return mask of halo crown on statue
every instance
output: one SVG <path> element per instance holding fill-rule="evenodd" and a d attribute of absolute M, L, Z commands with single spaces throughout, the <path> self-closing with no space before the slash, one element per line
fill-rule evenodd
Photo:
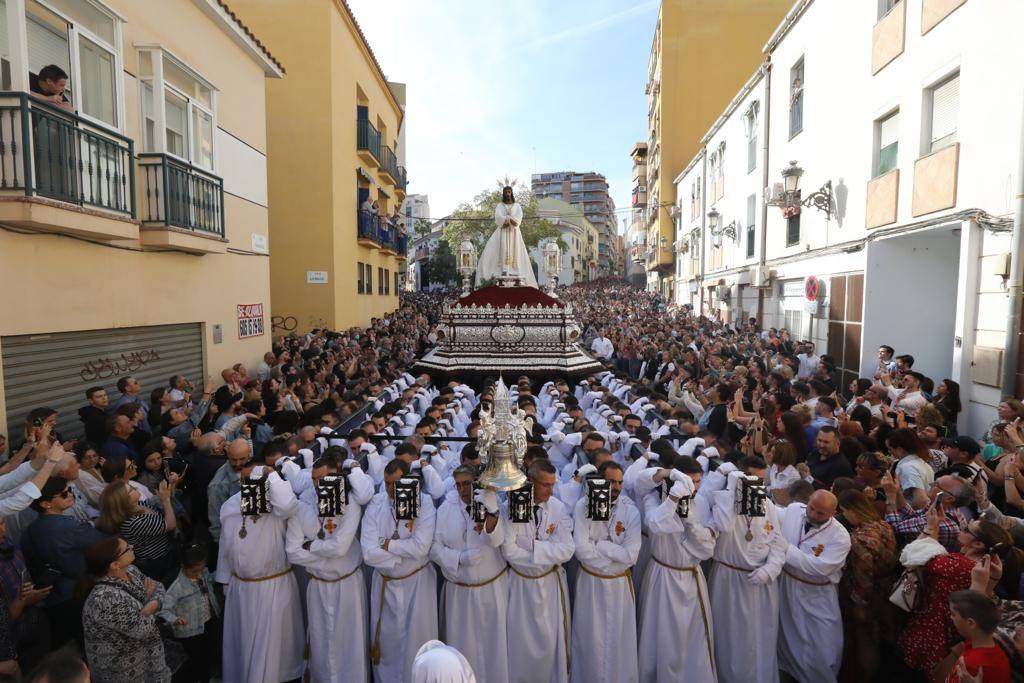
<path fill-rule="evenodd" d="M 534 288 L 538 287 L 531 260 L 522 235 L 523 208 L 516 200 L 511 182 L 504 186 L 502 192 L 502 200 L 496 205 L 494 215 L 495 230 L 489 238 L 479 258 L 476 273 L 477 284 L 492 279 L 502 286 L 525 286 Z"/>

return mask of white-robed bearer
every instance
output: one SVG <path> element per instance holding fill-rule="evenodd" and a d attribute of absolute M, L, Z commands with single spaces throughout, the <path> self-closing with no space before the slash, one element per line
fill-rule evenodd
<path fill-rule="evenodd" d="M 680 456 L 659 482 L 667 479 L 668 495 L 663 497 L 658 489 L 645 496 L 645 516 L 651 551 L 643 586 L 640 617 L 640 680 L 649 683 L 664 681 L 684 681 L 698 683 L 716 680 L 712 618 L 708 589 L 700 563 L 713 555 L 716 537 L 707 525 L 706 512 L 693 496 L 701 485 L 702 469 L 692 457 Z M 743 656 L 743 646 L 735 647 L 735 656 Z"/>
<path fill-rule="evenodd" d="M 476 683 L 478 679 L 466 658 L 459 650 L 438 640 L 432 640 L 422 645 L 416 655 L 413 665 L 411 683 Z"/>
<path fill-rule="evenodd" d="M 576 582 L 571 644 L 571 681 L 581 683 L 600 682 L 625 683 L 638 681 L 636 613 L 636 604 L 631 569 L 638 557 L 641 541 L 641 524 L 640 513 L 633 501 L 621 494 L 623 482 L 623 468 L 615 461 L 607 461 L 597 469 L 597 479 L 590 480 L 590 486 L 596 481 L 606 482 L 607 490 L 592 488 L 577 501 L 574 512 L 573 536 L 579 572 Z"/>
<path fill-rule="evenodd" d="M 301 677 L 303 668 L 303 625 L 298 587 L 286 554 L 286 533 L 289 520 L 298 510 L 298 502 L 290 485 L 272 468 L 256 464 L 256 459 L 250 458 L 240 473 L 242 489 L 223 504 L 220 511 L 221 531 L 216 581 L 227 585 L 223 645 L 223 677 L 225 681 L 256 681 L 278 683 Z"/>
<path fill-rule="evenodd" d="M 552 495 L 557 476 L 555 468 L 549 461 L 540 459 L 532 462 L 529 469 L 532 494 L 532 508 L 529 521 L 515 522 L 511 503 L 502 551 L 510 566 L 509 584 L 508 633 L 509 680 L 515 683 L 564 683 L 568 681 L 570 661 L 569 656 L 570 619 L 568 593 L 565 572 L 561 565 L 573 556 L 572 517 L 565 505 Z"/>
<path fill-rule="evenodd" d="M 780 636 L 778 642 L 779 667 L 801 682 L 836 681 L 843 653 L 843 628 L 837 593 L 837 588 L 851 545 L 849 533 L 835 518 L 837 498 L 828 491 L 820 490 L 813 493 L 807 504 L 794 503 L 779 511 L 782 534 L 789 543 L 780 584 Z"/>
<path fill-rule="evenodd" d="M 437 608 L 436 575 L 429 554 L 435 528 L 435 508 L 429 496 L 419 489 L 418 500 L 411 495 L 407 486 L 409 471 L 408 463 L 396 458 L 385 466 L 384 490 L 374 496 L 363 515 L 360 538 L 364 561 L 374 568 L 370 598 L 370 654 L 376 683 L 403 683 L 410 680 L 412 662 L 419 647 L 425 642 L 437 637 Z"/>
<path fill-rule="evenodd" d="M 508 580 L 506 575 L 507 565 L 501 552 L 505 523 L 500 517 L 497 495 L 493 490 L 481 489 L 474 492 L 475 468 L 462 464 L 453 473 L 455 490 L 449 493 L 437 512 L 437 522 L 430 557 L 441 569 L 445 579 L 441 598 L 444 640 L 465 656 L 480 681 L 487 683 L 504 683 L 508 681 L 509 667 L 507 644 Z M 480 507 L 485 515 L 480 522 L 473 514 Z"/>
<path fill-rule="evenodd" d="M 753 471 L 764 472 L 764 462 L 754 457 L 756 463 L 744 465 L 745 458 L 740 460 L 741 470 L 729 472 L 725 489 L 710 494 L 713 530 L 718 534 L 713 555 L 715 562 L 709 584 L 713 628 L 716 671 L 719 681 L 726 683 L 762 683 L 778 681 L 777 648 L 779 613 L 778 579 L 786 556 L 786 541 L 781 535 L 777 510 L 771 501 L 764 498 L 765 489 L 756 485 L 755 477 L 743 473 Z"/>
<path fill-rule="evenodd" d="M 348 459 L 344 470 L 336 457 L 345 451 L 331 447 L 312 467 L 312 486 L 303 492 L 298 513 L 289 521 L 287 539 L 288 556 L 291 562 L 305 567 L 309 577 L 306 593 L 308 621 L 308 669 L 311 683 L 365 683 L 369 676 L 368 654 L 370 646 L 367 629 L 368 611 L 365 583 L 361 572 L 362 554 L 358 538 L 362 507 L 372 498 L 373 480 L 359 468 L 356 460 Z"/>

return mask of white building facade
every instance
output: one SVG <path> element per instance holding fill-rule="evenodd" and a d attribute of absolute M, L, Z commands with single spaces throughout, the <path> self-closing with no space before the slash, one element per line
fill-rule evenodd
<path fill-rule="evenodd" d="M 1015 391 L 999 384 L 1006 365 L 1006 324 L 1022 311 L 1009 311 L 1010 252 L 1021 160 L 1024 72 L 1008 65 L 1023 63 L 1024 47 L 1015 28 L 1024 25 L 1024 3 L 975 0 L 880 0 L 878 4 L 837 0 L 799 0 L 765 47 L 766 62 L 744 87 L 704 138 L 702 151 L 677 179 L 676 250 L 702 247 L 699 260 L 690 250 L 677 263 L 677 300 L 728 322 L 755 316 L 763 327 L 788 328 L 795 338 L 814 340 L 818 353 L 831 355 L 845 380 L 873 375 L 880 343 L 915 357 L 914 368 L 937 383 L 947 379 L 959 382 L 964 409 L 959 426 L 964 433 L 979 435 L 993 418 L 1001 396 Z M 783 171 L 792 176 L 792 160 L 801 171 L 797 192 L 787 192 Z"/>

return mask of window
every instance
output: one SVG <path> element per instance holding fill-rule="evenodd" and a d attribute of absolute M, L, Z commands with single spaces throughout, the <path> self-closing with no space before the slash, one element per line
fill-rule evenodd
<path fill-rule="evenodd" d="M 46 65 L 55 64 L 65 70 L 70 76 L 66 90 L 66 94 L 79 114 L 114 127 L 120 127 L 118 92 L 120 66 L 120 34 L 116 19 L 90 0 L 47 0 L 52 10 L 33 0 L 26 0 L 26 32 L 29 73 L 36 74 Z"/>
<path fill-rule="evenodd" d="M 885 17 L 890 11 L 898 5 L 901 0 L 878 0 L 878 19 Z"/>
<path fill-rule="evenodd" d="M 384 281 L 384 295 L 390 295 L 390 282 L 391 282 L 389 269 L 385 269 L 384 272 L 383 283 Z"/>
<path fill-rule="evenodd" d="M 394 274 L 394 291 L 396 296 L 398 296 L 400 292 L 400 272 L 396 271 Z"/>
<path fill-rule="evenodd" d="M 802 327 L 802 312 L 798 310 L 786 310 L 784 313 L 785 328 L 789 331 L 792 336 L 796 338 L 804 336 L 801 331 Z"/>
<path fill-rule="evenodd" d="M 747 199 L 747 217 L 746 240 L 746 258 L 754 258 L 755 246 L 756 205 L 756 195 L 751 194 Z"/>
<path fill-rule="evenodd" d="M 170 154 L 212 172 L 215 165 L 214 133 L 216 126 L 214 89 L 194 72 L 158 48 L 139 50 L 139 72 L 140 94 L 143 124 L 143 151 Z M 162 135 L 158 130 L 158 122 L 162 116 L 164 128 Z"/>
<path fill-rule="evenodd" d="M 373 267 L 369 264 L 365 264 L 364 268 L 365 272 L 365 294 L 371 295 L 373 291 Z"/>
<path fill-rule="evenodd" d="M 384 270 L 382 267 L 378 267 L 378 295 L 383 295 L 384 291 Z"/>
<path fill-rule="evenodd" d="M 792 246 L 798 244 L 800 241 L 800 215 L 798 212 L 796 215 L 792 216 L 787 219 L 786 246 Z"/>
<path fill-rule="evenodd" d="M 899 114 L 898 110 L 875 122 L 875 134 L 878 142 L 876 167 L 874 175 L 876 177 L 889 172 L 897 166 L 898 144 Z"/>
<path fill-rule="evenodd" d="M 790 78 L 790 84 L 789 133 L 791 138 L 802 131 L 804 95 L 804 61 L 802 57 L 791 69 Z"/>
<path fill-rule="evenodd" d="M 357 262 L 357 294 L 364 294 L 364 264 L 361 262 Z"/>
<path fill-rule="evenodd" d="M 931 118 L 929 127 L 930 133 L 930 144 L 927 152 L 931 153 L 956 142 L 959 74 L 955 74 L 944 81 L 929 89 L 930 109 Z"/>
<path fill-rule="evenodd" d="M 748 173 L 755 170 L 757 162 L 757 117 L 759 109 L 759 101 L 753 101 L 744 116 L 744 122 L 747 138 L 747 167 Z"/>

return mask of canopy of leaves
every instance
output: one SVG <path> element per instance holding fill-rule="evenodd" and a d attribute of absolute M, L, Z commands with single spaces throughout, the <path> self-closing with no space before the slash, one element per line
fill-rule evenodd
<path fill-rule="evenodd" d="M 445 240 L 440 240 L 436 249 L 423 264 L 422 278 L 424 287 L 429 283 L 435 283 L 446 284 L 460 281 L 460 276 L 457 267 L 456 257 Z"/>
<path fill-rule="evenodd" d="M 538 203 L 532 192 L 522 185 L 506 180 L 499 180 L 494 189 L 481 191 L 470 203 L 461 203 L 447 221 L 443 231 L 443 236 L 453 252 L 457 252 L 462 240 L 468 239 L 472 242 L 478 254 L 482 252 L 484 246 L 494 229 L 494 209 L 501 199 L 502 188 L 507 184 L 512 186 L 517 201 L 521 206 L 524 214 L 521 229 L 524 241 L 528 249 L 535 248 L 542 239 L 554 238 L 564 251 L 566 246 L 557 227 L 549 221 L 539 216 Z"/>

